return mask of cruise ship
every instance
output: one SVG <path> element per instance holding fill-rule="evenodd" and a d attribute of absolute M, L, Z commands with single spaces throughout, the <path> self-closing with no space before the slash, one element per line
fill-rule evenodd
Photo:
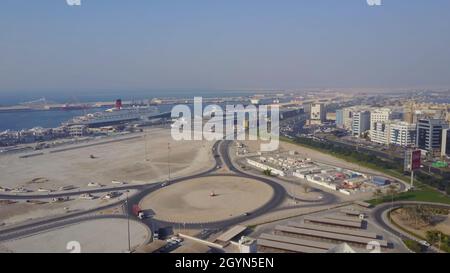
<path fill-rule="evenodd" d="M 135 121 L 146 120 L 157 118 L 165 117 L 168 113 L 161 113 L 157 107 L 151 106 L 140 106 L 122 107 L 122 101 L 119 99 L 117 99 L 114 108 L 108 109 L 103 112 L 98 112 L 76 117 L 69 121 L 67 125 L 85 125 L 89 127 L 99 127 L 112 125 Z"/>

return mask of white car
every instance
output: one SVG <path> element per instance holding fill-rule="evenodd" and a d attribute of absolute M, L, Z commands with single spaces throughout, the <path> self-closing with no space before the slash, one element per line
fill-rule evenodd
<path fill-rule="evenodd" d="M 178 237 L 173 237 L 170 239 L 178 243 L 184 242 L 183 241 L 183 239 Z"/>
<path fill-rule="evenodd" d="M 165 241 L 169 244 L 176 244 L 178 243 L 174 240 L 172 239 L 168 239 Z"/>

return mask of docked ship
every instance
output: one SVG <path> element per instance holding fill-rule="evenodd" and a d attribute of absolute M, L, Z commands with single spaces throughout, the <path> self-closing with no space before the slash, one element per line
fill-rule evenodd
<path fill-rule="evenodd" d="M 91 106 L 87 104 L 65 104 L 60 107 L 56 108 L 58 110 L 63 110 L 67 111 L 76 110 L 83 110 L 91 108 Z"/>
<path fill-rule="evenodd" d="M 152 119 L 160 118 L 164 117 L 168 115 L 168 113 L 161 113 L 157 107 L 151 106 L 138 106 L 122 107 L 122 101 L 119 99 L 117 99 L 114 108 L 108 109 L 102 112 L 98 112 L 76 117 L 71 120 L 66 124 L 71 125 L 85 125 L 89 127 L 98 127 L 114 125 L 126 123 L 136 121 L 144 121 Z"/>

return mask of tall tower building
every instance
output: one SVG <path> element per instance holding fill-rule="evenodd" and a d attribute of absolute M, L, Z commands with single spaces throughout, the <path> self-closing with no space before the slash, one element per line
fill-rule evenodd
<path fill-rule="evenodd" d="M 353 112 L 352 125 L 352 132 L 353 136 L 360 136 L 364 133 L 370 129 L 370 112 L 365 110 L 360 110 L 362 111 Z"/>
<path fill-rule="evenodd" d="M 393 122 L 389 122 L 389 132 L 390 136 L 389 139 L 389 143 L 392 144 L 404 147 L 407 147 L 414 146 L 416 142 L 416 125 L 405 122 L 399 121 L 391 121 Z"/>
<path fill-rule="evenodd" d="M 443 129 L 442 134 L 441 155 L 442 157 L 446 156 L 450 156 L 450 129 L 446 128 L 448 129 Z"/>
<path fill-rule="evenodd" d="M 417 126 L 417 133 L 416 146 L 420 149 L 427 151 L 433 155 L 441 154 L 442 140 L 443 130 L 449 127 L 445 120 L 441 119 L 431 119 L 419 119 Z"/>
<path fill-rule="evenodd" d="M 377 108 L 370 111 L 370 138 L 372 142 L 383 144 L 389 144 L 389 128 L 388 122 L 391 118 L 392 114 L 392 110 L 388 108 Z"/>
<path fill-rule="evenodd" d="M 311 124 L 321 124 L 326 121 L 326 114 L 325 105 L 320 103 L 313 103 L 315 104 L 311 104 L 310 117 Z"/>

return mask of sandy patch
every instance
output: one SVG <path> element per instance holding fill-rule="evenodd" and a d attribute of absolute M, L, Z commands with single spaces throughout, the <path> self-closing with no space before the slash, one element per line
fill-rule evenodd
<path fill-rule="evenodd" d="M 143 199 L 140 204 L 141 208 L 145 210 L 152 210 L 155 214 L 155 218 L 161 220 L 177 222 L 208 222 L 222 220 L 232 217 L 239 216 L 245 213 L 250 212 L 263 205 L 272 197 L 273 192 L 271 187 L 263 183 L 254 180 L 238 177 L 230 177 L 214 176 L 195 179 L 186 181 L 173 185 L 167 187 L 152 193 Z M 216 196 L 211 196 L 212 192 Z"/>
<path fill-rule="evenodd" d="M 136 134 L 139 138 L 125 140 L 117 142 L 82 148 L 56 153 L 49 153 L 50 150 L 44 150 L 45 155 L 27 158 L 19 158 L 18 154 L 0 156 L 0 186 L 12 188 L 21 186 L 35 191 L 39 188 L 55 190 L 62 186 L 72 185 L 81 188 L 86 188 L 88 183 L 93 182 L 110 185 L 112 180 L 117 180 L 130 182 L 137 181 L 147 182 L 166 179 L 169 171 L 168 160 L 170 158 L 170 167 L 171 177 L 179 177 L 209 169 L 214 165 L 211 149 L 213 142 L 201 141 L 173 141 L 169 129 L 150 129 L 144 134 Z M 169 155 L 168 145 L 170 145 L 170 156 Z M 89 156 L 94 154 L 95 158 Z"/>
<path fill-rule="evenodd" d="M 98 220 L 92 220 L 42 233 L 11 241 L 0 243 L 0 252 L 4 252 L 59 253 L 66 253 L 71 252 L 66 248 L 68 242 L 73 241 L 79 242 L 81 247 L 81 252 L 88 253 L 99 253 L 124 252 L 128 250 L 127 223 L 127 219 L 102 219 Z M 131 244 L 132 248 L 136 247 L 144 243 L 149 235 L 149 232 L 146 226 L 136 221 L 131 221 L 130 226 Z"/>

